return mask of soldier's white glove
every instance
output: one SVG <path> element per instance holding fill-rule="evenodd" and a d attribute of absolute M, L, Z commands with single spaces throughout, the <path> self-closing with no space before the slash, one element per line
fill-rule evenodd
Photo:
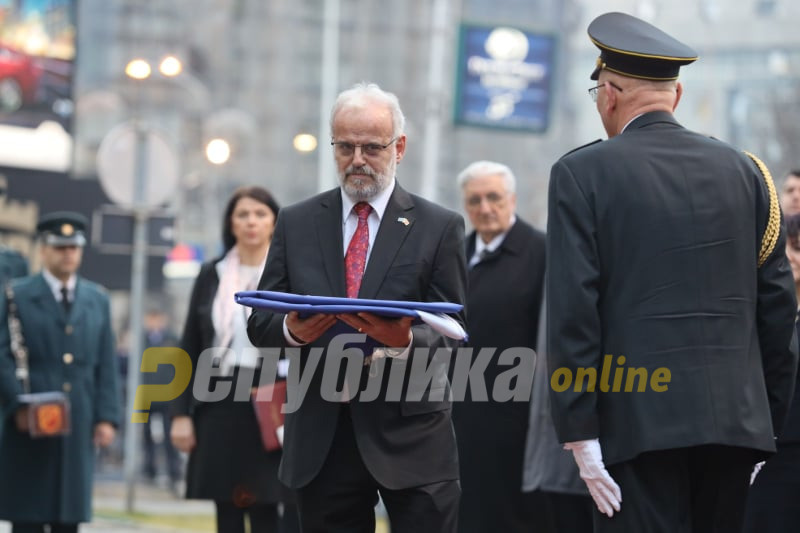
<path fill-rule="evenodd" d="M 622 499 L 620 487 L 612 478 L 604 466 L 600 444 L 598 439 L 587 440 L 565 443 L 564 448 L 572 451 L 575 460 L 579 468 L 580 477 L 584 480 L 594 501 L 601 512 L 612 518 L 614 511 L 619 511 Z"/>
<path fill-rule="evenodd" d="M 762 461 L 755 464 L 753 469 L 751 473 L 750 482 L 751 486 L 754 482 L 756 477 L 764 465 L 766 461 Z"/>

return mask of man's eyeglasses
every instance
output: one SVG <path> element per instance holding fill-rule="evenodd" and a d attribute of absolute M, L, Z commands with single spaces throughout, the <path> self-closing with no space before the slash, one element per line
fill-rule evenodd
<path fill-rule="evenodd" d="M 373 143 L 357 144 L 341 141 L 331 141 L 331 145 L 333 146 L 337 154 L 343 157 L 350 157 L 354 155 L 356 148 L 360 148 L 363 155 L 370 157 L 378 156 L 381 152 L 397 141 L 399 137 L 395 137 L 385 144 Z"/>
<path fill-rule="evenodd" d="M 466 199 L 466 203 L 468 207 L 473 208 L 480 206 L 484 199 L 491 205 L 495 206 L 501 203 L 506 199 L 506 195 L 492 192 L 483 196 L 479 195 L 475 195 L 471 196 Z"/>
<path fill-rule="evenodd" d="M 603 87 L 607 84 L 619 91 L 623 92 L 622 88 L 610 81 L 598 85 L 587 90 L 593 102 L 597 102 L 597 96 L 599 89 Z"/>

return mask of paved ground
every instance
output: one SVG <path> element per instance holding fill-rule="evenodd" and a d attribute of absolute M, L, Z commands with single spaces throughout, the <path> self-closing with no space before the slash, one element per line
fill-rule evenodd
<path fill-rule="evenodd" d="M 134 487 L 134 513 L 126 512 L 127 486 L 119 476 L 101 476 L 96 480 L 93 500 L 94 518 L 91 523 L 81 525 L 79 533 L 146 533 L 215 533 L 214 506 L 211 501 L 184 500 L 165 488 L 144 483 L 137 483 Z M 382 509 L 378 511 L 379 518 L 376 533 L 388 533 Z M 10 526 L 5 522 L 0 522 L 0 533 L 10 533 Z"/>
<path fill-rule="evenodd" d="M 79 531 L 84 532 L 124 533 L 123 532 L 183 533 L 214 532 L 214 505 L 208 501 L 190 501 L 179 498 L 165 488 L 143 483 L 139 483 L 134 486 L 134 513 L 126 513 L 127 487 L 121 479 L 101 479 L 96 480 L 94 495 L 94 519 L 92 523 L 82 525 Z M 6 522 L 0 522 L 0 533 L 10 533 L 10 527 Z"/>

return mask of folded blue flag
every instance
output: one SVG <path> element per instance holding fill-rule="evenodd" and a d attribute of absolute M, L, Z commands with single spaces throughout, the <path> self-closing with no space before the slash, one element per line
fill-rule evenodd
<path fill-rule="evenodd" d="M 369 311 L 365 308 L 397 308 L 419 310 L 435 313 L 441 312 L 446 313 L 457 313 L 463 309 L 463 305 L 446 302 L 428 302 L 385 300 L 303 295 L 273 291 L 242 291 L 235 294 L 236 302 L 241 298 L 251 298 L 302 305 L 359 307 L 359 311 Z M 346 311 L 333 311 L 328 311 L 330 313 L 345 312 Z M 404 316 L 416 316 L 405 314 Z"/>
<path fill-rule="evenodd" d="M 283 313 L 296 311 L 302 315 L 369 312 L 380 316 L 397 317 L 410 316 L 426 323 L 439 332 L 451 338 L 467 340 L 467 335 L 459 323 L 447 315 L 447 313 L 457 313 L 464 307 L 460 304 L 445 302 L 427 302 L 357 299 L 336 297 L 301 295 L 272 291 L 241 291 L 234 294 L 235 301 L 241 305 Z"/>

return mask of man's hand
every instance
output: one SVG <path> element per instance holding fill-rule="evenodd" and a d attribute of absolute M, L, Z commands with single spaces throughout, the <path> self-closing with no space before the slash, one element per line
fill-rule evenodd
<path fill-rule="evenodd" d="M 116 431 L 112 424 L 108 422 L 100 422 L 95 425 L 93 442 L 96 447 L 106 447 L 112 444 Z"/>
<path fill-rule="evenodd" d="M 20 432 L 25 433 L 29 433 L 29 422 L 28 407 L 24 406 L 18 409 L 15 413 L 15 423 L 16 427 Z"/>
<path fill-rule="evenodd" d="M 299 343 L 309 343 L 315 341 L 320 337 L 332 326 L 336 323 L 336 317 L 328 314 L 315 314 L 305 318 L 300 318 L 298 312 L 292 311 L 286 316 L 286 326 L 291 336 Z"/>
<path fill-rule="evenodd" d="M 611 477 L 604 465 L 602 458 L 602 452 L 598 439 L 586 440 L 566 443 L 563 448 L 572 450 L 574 458 L 579 468 L 580 476 L 585 482 L 594 501 L 601 512 L 612 518 L 614 511 L 619 511 L 621 502 L 621 489 Z"/>
<path fill-rule="evenodd" d="M 170 438 L 172 443 L 175 448 L 182 452 L 188 453 L 196 446 L 196 439 L 193 424 L 191 416 L 177 416 L 173 418 L 171 427 Z"/>
<path fill-rule="evenodd" d="M 412 317 L 391 318 L 387 318 L 366 312 L 335 315 L 337 318 L 355 329 L 361 333 L 366 333 L 368 336 L 389 347 L 396 348 L 404 348 L 408 346 L 411 341 L 411 329 Z"/>

